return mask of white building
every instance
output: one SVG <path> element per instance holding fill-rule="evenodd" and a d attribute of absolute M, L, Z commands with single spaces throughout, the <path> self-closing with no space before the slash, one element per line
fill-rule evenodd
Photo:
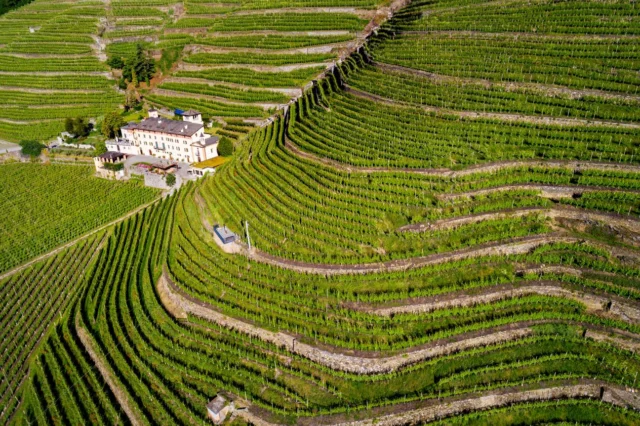
<path fill-rule="evenodd" d="M 205 133 L 201 114 L 196 111 L 190 110 L 182 114 L 183 120 L 179 121 L 160 117 L 157 111 L 153 109 L 149 111 L 149 117 L 139 123 L 130 123 L 121 129 L 122 137 L 106 142 L 107 150 L 133 155 L 149 155 L 164 159 L 174 160 L 189 163 L 205 161 L 218 156 L 217 148 L 219 140 L 218 136 L 211 136 Z"/>
<path fill-rule="evenodd" d="M 227 401 L 222 395 L 217 395 L 214 399 L 207 404 L 208 417 L 212 420 L 214 424 L 222 424 L 226 418 L 229 413 L 234 411 L 235 407 L 233 402 L 227 405 Z"/>

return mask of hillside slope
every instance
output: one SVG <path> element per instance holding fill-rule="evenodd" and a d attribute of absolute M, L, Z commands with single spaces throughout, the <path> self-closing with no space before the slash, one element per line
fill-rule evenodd
<path fill-rule="evenodd" d="M 235 157 L 216 171 L 126 221 L 107 234 L 72 303 L 59 318 L 31 367 L 11 406 L 13 423 L 75 423 L 188 424 L 208 422 L 206 404 L 219 394 L 236 403 L 230 424 L 364 425 L 457 424 L 639 424 L 640 320 L 640 169 L 637 104 L 639 9 L 629 1 L 551 1 L 417 0 L 402 9 L 370 38 L 364 48 L 346 58 L 291 106 L 238 142 Z M 206 22 L 208 40 L 234 31 L 232 45 L 251 34 L 239 32 L 253 16 L 249 1 L 215 5 L 190 2 L 194 28 Z M 228 53 L 201 50 L 185 57 L 166 90 L 176 92 L 223 85 L 217 59 Z M 306 27 L 309 22 L 282 18 L 280 8 L 272 20 L 256 19 L 259 28 Z M 309 2 L 276 1 L 263 3 L 304 15 Z M 236 243 L 223 245 L 212 228 L 223 224 L 239 236 Z M 279 65 L 260 63 L 261 70 L 225 74 L 248 87 L 251 75 Z M 247 51 L 241 58 L 258 62 L 277 59 Z M 313 7 L 336 8 L 340 2 L 320 0 Z M 27 271 L 18 278 L 22 282 L 37 272 Z M 315 31 L 327 22 L 318 16 Z"/>

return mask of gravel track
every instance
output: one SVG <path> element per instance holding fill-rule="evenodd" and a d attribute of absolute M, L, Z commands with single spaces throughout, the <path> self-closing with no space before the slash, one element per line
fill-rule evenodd
<path fill-rule="evenodd" d="M 575 172 L 586 170 L 609 171 L 616 171 L 632 173 L 640 173 L 640 166 L 601 162 L 586 161 L 552 160 L 536 160 L 524 161 L 518 160 L 494 162 L 471 166 L 461 170 L 453 170 L 445 168 L 400 168 L 378 167 L 365 167 L 353 166 L 331 159 L 323 157 L 304 151 L 291 141 L 288 136 L 285 136 L 285 148 L 297 156 L 311 161 L 329 166 L 342 171 L 357 173 L 412 173 L 433 176 L 453 178 L 483 173 L 490 173 L 505 169 L 528 167 L 560 168 L 569 169 Z"/>
<path fill-rule="evenodd" d="M 417 106 L 425 111 L 457 116 L 463 118 L 482 120 L 496 120 L 510 122 L 518 122 L 558 126 L 572 126 L 626 128 L 631 129 L 640 129 L 640 124 L 628 122 L 621 122 L 602 120 L 592 120 L 576 118 L 563 118 L 548 116 L 536 116 L 530 115 L 469 111 L 463 111 L 425 105 L 419 105 Z M 412 107 L 416 107 L 416 104 L 394 100 L 360 90 L 347 86 L 345 91 L 358 97 L 393 106 Z"/>

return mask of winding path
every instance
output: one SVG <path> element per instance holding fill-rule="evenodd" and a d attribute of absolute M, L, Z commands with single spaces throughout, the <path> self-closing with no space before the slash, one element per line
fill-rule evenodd
<path fill-rule="evenodd" d="M 336 275 L 379 273 L 401 271 L 478 257 L 495 256 L 504 256 L 529 253 L 530 251 L 543 245 L 558 243 L 578 243 L 584 241 L 578 238 L 567 236 L 560 233 L 551 233 L 546 235 L 537 235 L 502 241 L 482 244 L 472 247 L 444 253 L 437 253 L 420 257 L 365 264 L 355 264 L 351 265 L 310 263 L 277 257 L 253 248 L 249 250 L 244 247 L 240 252 L 257 262 L 268 264 L 281 268 L 302 273 L 331 276 Z"/>
<path fill-rule="evenodd" d="M 327 350 L 297 341 L 294 336 L 281 332 L 273 332 L 218 312 L 213 306 L 188 295 L 174 284 L 165 269 L 157 284 L 157 290 L 162 295 L 161 300 L 172 314 L 178 318 L 184 318 L 190 314 L 215 323 L 223 327 L 249 335 L 296 353 L 312 361 L 332 369 L 357 374 L 381 374 L 399 370 L 404 367 L 437 357 L 474 348 L 498 344 L 527 337 L 535 333 L 531 327 L 535 322 L 515 323 L 489 330 L 468 333 L 426 344 L 395 355 L 382 357 L 379 352 L 360 352 L 361 356 L 339 353 L 344 350 L 338 347 Z M 608 334 L 591 327 L 592 336 L 606 340 Z M 638 340 L 636 336 L 630 333 L 616 330 L 616 333 L 634 341 Z"/>
<path fill-rule="evenodd" d="M 538 160 L 524 161 L 519 160 L 495 162 L 476 165 L 460 170 L 453 170 L 446 168 L 404 168 L 352 166 L 329 158 L 323 157 L 304 151 L 293 142 L 289 137 L 285 135 L 285 148 L 295 155 L 308 160 L 332 167 L 338 170 L 355 173 L 414 173 L 428 176 L 454 178 L 467 176 L 475 174 L 496 172 L 500 170 L 527 167 L 556 168 L 570 169 L 576 172 L 589 170 L 600 171 L 612 171 L 632 173 L 640 173 L 640 166 L 601 162 L 586 161 L 552 160 L 542 161 Z"/>
<path fill-rule="evenodd" d="M 577 220 L 591 222 L 599 222 L 618 227 L 622 227 L 636 233 L 640 233 L 640 220 L 634 218 L 634 217 L 581 209 L 570 206 L 562 206 L 558 205 L 550 208 L 536 207 L 529 207 L 512 209 L 490 212 L 480 213 L 437 220 L 433 222 L 425 222 L 408 225 L 398 228 L 398 232 L 414 232 L 418 233 L 436 230 L 450 229 L 465 225 L 473 224 L 489 220 L 521 217 L 535 214 L 543 216 L 554 220 L 560 218 Z"/>
<path fill-rule="evenodd" d="M 122 409 L 126 414 L 129 420 L 133 426 L 140 426 L 144 423 L 141 422 L 129 403 L 126 393 L 121 390 L 108 367 L 104 364 L 99 356 L 94 349 L 91 339 L 86 331 L 79 324 L 76 320 L 76 329 L 77 335 L 86 351 L 113 394 Z"/>
<path fill-rule="evenodd" d="M 412 103 L 394 100 L 347 86 L 345 91 L 358 97 L 393 106 L 420 108 L 424 111 L 451 115 L 463 118 L 467 118 L 481 120 L 496 120 L 510 122 L 516 122 L 558 126 L 610 127 L 617 128 L 640 129 L 640 124 L 629 122 L 620 122 L 604 120 L 597 120 L 574 118 L 564 118 L 538 115 L 538 116 L 532 115 L 484 112 L 457 110 L 425 105 L 419 105 Z"/>
<path fill-rule="evenodd" d="M 612 295 L 600 295 L 591 293 L 587 291 L 579 291 L 566 288 L 561 282 L 545 280 L 517 286 L 507 285 L 490 287 L 477 294 L 469 294 L 465 292 L 449 293 L 439 296 L 410 300 L 402 300 L 402 305 L 386 307 L 378 307 L 355 303 L 349 304 L 350 308 L 378 315 L 390 317 L 397 314 L 415 314 L 426 313 L 441 309 L 471 307 L 481 304 L 489 304 L 498 301 L 532 295 L 559 297 L 574 300 L 586 306 L 586 312 L 636 324 L 640 323 L 640 305 Z"/>

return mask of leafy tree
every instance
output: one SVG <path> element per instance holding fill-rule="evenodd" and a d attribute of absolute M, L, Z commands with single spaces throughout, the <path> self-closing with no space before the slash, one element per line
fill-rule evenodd
<path fill-rule="evenodd" d="M 234 148 L 233 142 L 229 139 L 225 137 L 223 137 L 220 141 L 218 145 L 218 153 L 220 156 L 227 157 L 231 156 L 233 154 Z"/>
<path fill-rule="evenodd" d="M 170 187 L 172 187 L 175 185 L 176 181 L 176 177 L 174 174 L 170 173 L 165 176 L 165 180 L 166 184 Z"/>
<path fill-rule="evenodd" d="M 107 152 L 107 148 L 105 143 L 104 141 L 100 141 L 95 144 L 94 147 L 95 154 L 98 155 L 98 156 Z"/>
<path fill-rule="evenodd" d="M 75 137 L 85 137 L 89 135 L 92 126 L 84 118 L 80 117 L 75 120 L 74 119 L 73 128 L 73 132 L 71 132 L 77 136 Z"/>
<path fill-rule="evenodd" d="M 25 5 L 29 3 L 34 0 L 0 0 L 0 15 L 9 11 L 15 8 Z"/>
<path fill-rule="evenodd" d="M 69 118 L 65 119 L 65 131 L 74 135 L 77 137 L 83 137 L 88 136 L 92 127 L 90 123 L 86 122 L 85 118 L 81 117 L 75 118 L 77 119 Z"/>
<path fill-rule="evenodd" d="M 74 120 L 71 118 L 66 118 L 65 121 L 64 128 L 65 126 L 65 131 L 69 133 L 73 133 L 74 127 Z"/>
<path fill-rule="evenodd" d="M 140 102 L 135 91 L 131 90 L 126 91 L 125 105 L 125 109 L 128 111 L 138 106 Z"/>
<path fill-rule="evenodd" d="M 123 69 L 125 65 L 124 61 L 121 57 L 117 56 L 113 56 L 108 59 L 107 63 L 111 68 L 116 69 Z"/>
<path fill-rule="evenodd" d="M 138 44 L 136 47 L 136 51 L 135 55 L 127 60 L 123 70 L 123 78 L 131 82 L 136 86 L 142 81 L 149 82 L 155 72 L 155 61 L 147 55 L 142 44 Z"/>
<path fill-rule="evenodd" d="M 21 153 L 24 155 L 29 156 L 33 158 L 37 157 L 41 155 L 42 151 L 46 146 L 39 142 L 34 140 L 28 140 L 20 142 L 21 149 Z"/>
<path fill-rule="evenodd" d="M 109 113 L 104 117 L 101 127 L 101 131 L 104 136 L 108 138 L 113 138 L 117 136 L 120 129 L 125 124 L 123 119 L 121 115 L 116 111 Z"/>

